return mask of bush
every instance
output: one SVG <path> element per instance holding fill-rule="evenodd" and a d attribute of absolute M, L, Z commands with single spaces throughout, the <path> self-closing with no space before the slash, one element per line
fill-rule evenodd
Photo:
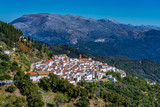
<path fill-rule="evenodd" d="M 16 90 L 16 87 L 12 85 L 10 86 L 4 91 L 12 93 Z"/>
<path fill-rule="evenodd" d="M 76 105 L 80 107 L 89 107 L 90 104 L 89 100 L 85 97 L 81 97 L 78 101 Z"/>
<path fill-rule="evenodd" d="M 4 75 L 3 75 L 5 79 L 6 80 L 10 80 L 12 77 L 10 75 L 6 74 Z"/>
<path fill-rule="evenodd" d="M 45 77 L 41 79 L 40 80 L 39 85 L 43 90 L 47 92 L 48 91 L 50 90 L 50 82 L 49 78 Z"/>
<path fill-rule="evenodd" d="M 30 94 L 27 98 L 28 104 L 29 107 L 44 107 L 44 103 L 42 99 L 42 96 L 41 95 L 36 93 L 34 93 Z"/>
<path fill-rule="evenodd" d="M 63 94 L 61 93 L 57 93 L 55 97 L 54 96 L 54 100 L 56 103 L 57 107 L 59 107 L 61 105 L 62 106 L 65 102 L 65 98 Z"/>
<path fill-rule="evenodd" d="M 93 93 L 92 95 L 91 93 L 88 97 L 89 99 L 93 99 L 94 97 Z"/>
<path fill-rule="evenodd" d="M 25 98 L 21 97 L 17 97 L 16 99 L 17 100 L 13 102 L 13 105 L 15 105 L 15 107 L 24 107 L 26 105 L 26 101 Z"/>

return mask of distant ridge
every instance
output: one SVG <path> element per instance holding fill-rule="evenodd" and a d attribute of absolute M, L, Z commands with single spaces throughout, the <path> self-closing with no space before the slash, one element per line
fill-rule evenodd
<path fill-rule="evenodd" d="M 71 45 L 74 47 L 87 52 L 98 55 L 105 56 L 116 56 L 114 55 L 126 56 L 135 59 L 149 58 L 150 59 L 155 60 L 155 57 L 160 57 L 160 41 L 159 43 L 160 38 L 160 34 L 158 33 L 160 29 L 160 27 L 147 25 L 146 27 L 145 25 L 139 26 L 135 26 L 128 24 L 122 24 L 111 19 L 103 19 L 95 20 L 91 18 L 87 18 L 80 16 L 70 14 L 66 15 L 53 14 L 47 13 L 36 13 L 38 14 L 33 14 L 25 15 L 11 22 L 15 27 L 19 29 L 23 32 L 25 36 L 30 36 L 36 40 L 41 41 L 52 44 L 64 44 Z"/>

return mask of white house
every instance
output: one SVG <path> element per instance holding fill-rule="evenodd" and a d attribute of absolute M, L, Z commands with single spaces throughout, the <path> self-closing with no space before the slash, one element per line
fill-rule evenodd
<path fill-rule="evenodd" d="M 81 75 L 77 75 L 76 78 L 76 82 L 79 82 L 81 79 Z"/>
<path fill-rule="evenodd" d="M 30 75 L 30 79 L 34 82 L 38 82 L 39 81 L 38 74 L 39 73 L 32 72 L 28 72 Z"/>
<path fill-rule="evenodd" d="M 86 75 L 82 78 L 87 81 L 88 79 L 88 81 L 91 80 L 92 80 L 92 75 L 90 74 Z"/>
<path fill-rule="evenodd" d="M 30 76 L 30 79 L 34 82 L 39 82 L 40 79 L 44 77 L 48 77 L 49 73 L 50 72 L 44 71 L 38 71 L 38 73 L 33 72 L 29 72 Z"/>
<path fill-rule="evenodd" d="M 48 60 L 47 63 L 48 61 L 48 66 L 51 67 L 54 62 L 52 61 L 54 60 Z"/>
<path fill-rule="evenodd" d="M 107 79 L 112 78 L 112 75 L 107 75 Z"/>
<path fill-rule="evenodd" d="M 111 67 L 107 67 L 106 69 L 106 73 L 108 71 L 110 71 L 114 69 Z"/>
<path fill-rule="evenodd" d="M 5 52 L 4 50 L 4 54 L 5 54 L 9 55 L 10 53 L 10 52 L 6 50 Z"/>
<path fill-rule="evenodd" d="M 126 73 L 124 71 L 120 70 L 117 72 L 121 73 L 121 78 L 126 77 Z"/>
<path fill-rule="evenodd" d="M 105 72 L 100 72 L 100 74 L 102 77 L 102 78 L 107 75 L 106 74 Z"/>
<path fill-rule="evenodd" d="M 109 78 L 110 81 L 115 82 L 117 81 L 115 77 L 111 77 L 113 78 Z"/>
<path fill-rule="evenodd" d="M 100 71 L 106 72 L 109 71 L 105 68 L 101 68 Z"/>
<path fill-rule="evenodd" d="M 76 84 L 74 80 L 69 80 L 69 82 L 75 85 Z"/>
<path fill-rule="evenodd" d="M 94 77 L 96 76 L 94 71 L 93 70 L 89 70 L 89 71 L 92 76 L 92 78 L 96 78 Z"/>
<path fill-rule="evenodd" d="M 15 52 L 16 48 L 13 48 L 12 51 Z"/>

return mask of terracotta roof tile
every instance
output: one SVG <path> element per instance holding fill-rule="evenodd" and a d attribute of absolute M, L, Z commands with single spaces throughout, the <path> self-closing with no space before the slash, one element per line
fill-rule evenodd
<path fill-rule="evenodd" d="M 29 76 L 38 76 L 38 74 L 34 72 L 27 72 L 31 75 Z"/>

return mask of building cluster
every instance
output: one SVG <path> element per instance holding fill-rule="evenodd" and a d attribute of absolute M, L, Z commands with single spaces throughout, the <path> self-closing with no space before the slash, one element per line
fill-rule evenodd
<path fill-rule="evenodd" d="M 82 80 L 91 81 L 92 81 L 97 78 L 98 79 L 106 78 L 107 79 L 114 82 L 116 81 L 115 77 L 112 77 L 112 75 L 107 75 L 106 77 L 106 72 L 110 71 L 117 72 L 121 73 L 121 76 L 122 78 L 126 76 L 126 74 L 124 71 L 111 66 L 107 65 L 107 63 L 103 63 L 98 61 L 96 61 L 91 58 L 82 58 L 81 54 L 79 58 L 69 58 L 68 56 L 64 55 L 54 55 L 50 60 L 39 62 L 34 65 L 36 68 L 38 72 L 36 73 L 32 72 L 28 72 L 30 73 L 30 77 L 34 82 L 38 82 L 39 80 L 40 79 L 44 77 L 48 77 L 49 72 L 50 73 L 53 73 L 57 75 L 60 78 L 68 79 L 70 83 L 76 84 L 78 82 Z"/>

